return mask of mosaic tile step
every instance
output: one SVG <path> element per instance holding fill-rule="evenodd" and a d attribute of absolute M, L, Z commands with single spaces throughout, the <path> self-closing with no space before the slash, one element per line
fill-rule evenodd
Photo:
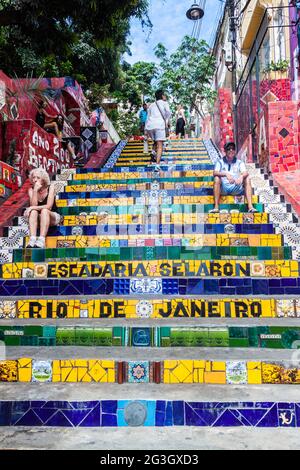
<path fill-rule="evenodd" d="M 165 164 L 163 161 L 160 165 L 160 172 L 167 172 L 171 170 L 174 171 L 193 171 L 210 170 L 210 171 L 214 170 L 214 166 L 210 163 L 206 163 L 200 164 L 202 163 L 192 164 Z M 113 170 L 114 173 L 133 172 L 137 171 L 142 173 L 147 172 L 154 171 L 153 164 L 152 166 L 148 164 L 149 165 L 132 165 L 124 167 L 114 167 Z M 104 169 L 100 169 L 99 173 L 104 173 L 110 172 L 110 170 Z M 78 174 L 84 174 L 83 172 Z M 95 168 L 93 171 L 95 172 Z"/>
<path fill-rule="evenodd" d="M 136 213 L 132 210 L 118 215 L 113 214 L 110 207 L 110 212 L 94 213 L 87 215 L 66 215 L 62 217 L 61 226 L 70 227 L 74 227 L 94 226 L 100 224 L 104 227 L 112 225 L 116 226 L 120 225 L 147 226 L 155 226 L 175 224 L 185 225 L 204 224 L 214 225 L 218 224 L 226 226 L 231 225 L 237 226 L 240 225 L 244 226 L 249 225 L 265 225 L 271 222 L 276 223 L 276 219 L 271 215 L 264 213 L 249 214 L 247 213 L 222 213 L 218 214 L 200 213 L 186 213 L 172 212 L 163 209 L 156 217 L 142 211 Z M 27 220 L 23 217 L 16 217 L 13 222 L 15 226 L 4 228 L 4 235 L 11 233 L 12 238 L 18 230 L 24 231 L 24 234 L 28 234 L 28 225 Z M 291 213 L 285 213 L 288 217 L 286 222 L 296 223 L 296 220 Z M 245 233 L 248 233 L 245 227 Z"/>
<path fill-rule="evenodd" d="M 76 191 L 76 186 L 73 187 L 73 191 L 63 191 L 62 187 L 56 198 L 58 200 L 65 199 L 70 201 L 69 205 L 73 205 L 75 203 L 71 199 L 84 199 L 111 198 L 149 198 L 149 200 L 162 198 L 190 196 L 192 198 L 196 196 L 213 196 L 213 188 L 211 183 L 209 186 L 199 183 L 197 188 L 193 185 L 186 185 L 182 184 L 170 185 L 164 185 L 165 189 L 160 188 L 158 184 L 152 184 L 150 189 L 143 189 L 143 185 L 136 186 L 137 189 L 133 189 L 129 188 L 124 185 L 124 189 L 120 190 L 109 188 L 104 188 L 97 190 L 97 186 L 94 186 L 95 190 L 82 192 Z M 273 190 L 255 190 L 254 202 L 258 196 L 259 202 L 277 204 L 284 203 L 284 197 L 273 193 Z M 234 201 L 240 202 L 244 202 L 244 197 L 234 197 Z M 201 197 L 200 202 L 203 201 Z"/>
<path fill-rule="evenodd" d="M 185 182 L 166 182 L 164 183 L 149 181 L 150 182 L 140 183 L 135 182 L 131 184 L 119 183 L 120 184 L 101 183 L 86 185 L 87 184 L 69 185 L 64 188 L 66 193 L 88 192 L 111 191 L 143 191 L 166 190 L 171 190 L 190 189 L 209 188 L 213 187 L 213 181 Z"/>
<path fill-rule="evenodd" d="M 213 176 L 200 176 L 198 177 L 188 177 L 184 178 L 184 180 L 180 177 L 168 177 L 170 178 L 164 177 L 154 179 L 152 178 L 147 178 L 127 179 L 126 182 L 120 181 L 120 179 L 104 179 L 87 180 L 87 183 L 84 183 L 84 180 L 68 180 L 67 185 L 65 189 L 67 191 L 77 191 L 84 191 L 87 189 L 80 189 L 82 188 L 91 187 L 95 187 L 95 189 L 98 185 L 101 189 L 106 187 L 112 185 L 111 190 L 118 189 L 118 187 L 123 187 L 127 188 L 131 186 L 142 185 L 149 185 L 149 189 L 157 189 L 159 184 L 160 188 L 164 189 L 164 185 L 169 182 L 172 186 L 178 183 L 182 185 L 184 184 L 188 185 L 193 183 L 193 187 L 201 182 L 203 187 L 207 183 L 213 183 Z"/>
<path fill-rule="evenodd" d="M 278 428 L 295 428 L 300 427 L 300 403 L 290 402 L 217 402 L 182 401 L 162 400 L 158 401 L 132 400 L 104 400 L 96 401 L 0 401 L 0 426 L 23 426 L 48 428 L 53 427 L 71 428 L 90 427 L 96 428 L 123 427 L 156 427 L 185 426 L 209 427 Z"/>
<path fill-rule="evenodd" d="M 187 188 L 183 188 L 167 189 L 163 190 L 159 189 L 141 190 L 134 190 L 128 189 L 120 191 L 107 190 L 83 192 L 75 191 L 77 192 L 61 192 L 57 195 L 56 200 L 68 200 L 70 201 L 74 199 L 84 200 L 93 199 L 98 199 L 117 198 L 121 199 L 128 198 L 139 198 L 143 197 L 152 198 L 162 198 L 168 196 L 213 196 L 213 187 L 201 187 L 197 188 L 193 187 Z"/>
<path fill-rule="evenodd" d="M 132 178 L 132 174 L 136 172 L 143 174 L 152 173 L 156 173 L 181 172 L 191 172 L 208 171 L 212 172 L 214 169 L 214 165 L 210 164 L 189 164 L 185 165 L 161 164 L 160 167 L 160 171 L 156 172 L 155 171 L 154 165 L 138 166 L 133 165 L 124 167 L 113 167 L 113 170 L 105 168 L 97 170 L 98 169 L 93 169 L 93 173 L 95 173 L 99 178 L 99 174 L 112 174 L 114 175 L 120 173 L 130 173 Z M 79 170 L 75 173 L 78 175 L 85 175 L 90 172 L 86 168 L 87 172 Z"/>
<path fill-rule="evenodd" d="M 57 248 L 97 248 L 142 247 L 166 247 L 170 246 L 183 247 L 279 247 L 283 247 L 283 237 L 279 234 L 264 235 L 250 234 L 215 234 L 203 235 L 199 234 L 149 235 L 145 239 L 143 235 L 135 234 L 133 235 L 99 235 L 93 236 L 75 235 L 63 237 L 56 237 L 54 236 L 46 238 L 46 249 Z M 29 243 L 29 237 L 26 237 L 25 243 Z"/>
<path fill-rule="evenodd" d="M 208 296 L 216 295 L 231 296 L 259 296 L 263 295 L 270 296 L 300 296 L 300 278 L 250 278 L 243 278 L 154 278 L 92 279 L 88 278 L 72 279 L 44 279 L 0 280 L 0 295 L 4 297 L 56 296 L 117 295 L 125 296 L 134 295 L 156 295 L 191 296 L 195 295 Z"/>
<path fill-rule="evenodd" d="M 133 277 L 137 278 L 154 277 L 239 277 L 293 278 L 300 276 L 300 263 L 296 261 L 199 261 L 162 260 L 164 261 L 130 262 L 113 262 L 109 263 L 105 262 L 92 263 L 64 261 L 60 263 L 24 263 L 6 264 L 0 265 L 0 278 L 5 279 L 34 279 L 77 278 L 126 278 Z"/>
<path fill-rule="evenodd" d="M 67 200 L 64 207 L 59 207 L 59 213 L 62 215 L 86 215 L 91 212 L 95 215 L 107 211 L 114 214 L 136 214 L 140 213 L 153 215 L 157 215 L 161 212 L 168 212 L 169 215 L 176 212 L 183 214 L 207 214 L 214 208 L 213 204 L 195 204 L 187 202 L 188 203 L 175 204 L 163 203 L 157 206 L 158 202 L 156 199 L 154 204 L 147 204 L 144 202 L 140 204 L 137 203 L 133 204 L 128 203 L 123 206 L 119 204 L 120 200 L 115 200 L 111 199 L 105 206 L 105 200 L 101 200 L 99 205 L 90 206 L 86 205 L 73 207 L 67 206 Z M 248 213 L 248 208 L 246 204 L 230 203 L 220 205 L 220 212 L 226 214 L 230 213 L 237 215 L 240 213 Z M 268 212 L 271 208 L 272 205 L 266 205 L 258 203 L 254 203 L 254 206 L 258 212 Z M 93 203 L 96 204 L 97 200 L 93 200 Z M 287 212 L 289 207 L 288 205 L 287 205 Z M 281 220 L 280 213 L 279 214 L 280 221 Z"/>
<path fill-rule="evenodd" d="M 12 262 L 40 262 L 57 260 L 82 261 L 134 261 L 145 260 L 149 261 L 154 260 L 221 260 L 242 259 L 253 260 L 291 260 L 293 255 L 291 247 L 247 247 L 243 246 L 235 247 L 197 247 L 197 249 L 190 247 L 178 247 L 174 246 L 166 247 L 162 246 L 160 247 L 139 247 L 129 248 L 125 247 L 111 248 L 71 248 L 45 249 L 16 249 L 11 252 L 7 250 L 0 251 L 0 264 Z M 9 260 L 11 254 L 13 259 Z"/>
<path fill-rule="evenodd" d="M 162 360 L 153 362 L 145 360 L 135 360 L 123 361 L 92 359 L 51 359 L 45 360 L 20 357 L 22 358 L 0 361 L 0 382 L 65 383 L 121 383 L 136 384 L 140 383 L 173 384 L 212 384 L 237 386 L 242 385 L 258 385 L 262 384 L 283 385 L 300 385 L 300 368 L 291 361 L 249 361 L 245 360 L 225 361 L 215 361 L 202 359 L 194 360 Z M 281 355 L 285 351 L 281 350 Z"/>
<path fill-rule="evenodd" d="M 66 225 L 62 225 L 55 227 L 50 227 L 47 237 L 56 236 L 87 235 L 87 236 L 104 235 L 137 235 L 164 234 L 168 235 L 181 234 L 226 234 L 230 233 L 243 234 L 275 234 L 275 229 L 273 224 L 238 224 L 234 225 L 230 224 L 179 224 L 153 224 L 149 223 L 143 224 L 130 224 L 122 225 L 108 223 L 99 225 L 82 225 L 74 227 Z M 9 237 L 12 243 L 17 237 L 18 239 L 29 235 L 29 228 L 25 227 L 12 227 L 5 228 L 3 232 L 4 237 Z M 6 243 L 0 239 L 0 246 L 8 246 L 8 241 Z"/>
<path fill-rule="evenodd" d="M 140 171 L 125 172 L 121 174 L 121 172 L 109 172 L 100 174 L 96 173 L 94 169 L 90 172 L 86 173 L 74 173 L 72 172 L 64 173 L 61 175 L 57 175 L 57 181 L 65 181 L 70 179 L 73 181 L 83 181 L 98 180 L 101 178 L 102 181 L 111 180 L 121 180 L 123 181 L 135 179 L 146 179 L 174 178 L 197 177 L 213 177 L 213 169 L 205 170 L 183 170 L 179 171 L 174 169 L 168 171 L 160 172 L 155 172 L 151 167 L 148 172 L 144 171 L 138 172 Z"/>
<path fill-rule="evenodd" d="M 112 427 L 154 427 L 189 426 L 221 428 L 226 427 L 261 428 L 293 428 L 300 427 L 300 403 L 290 402 L 218 402 L 181 401 L 163 400 L 158 401 L 132 400 L 104 400 L 100 401 L 12 401 L 0 401 L 0 426 L 30 426 L 47 428 L 56 427 L 76 428 L 85 427 L 101 428 Z"/>
<path fill-rule="evenodd" d="M 300 343 L 300 327 L 277 326 L 235 327 L 210 328 L 185 326 L 177 327 L 168 326 L 158 327 L 145 327 L 141 326 L 129 327 L 118 326 L 110 327 L 74 326 L 63 327 L 47 324 L 47 326 L 40 326 L 28 325 L 0 326 L 0 340 L 7 346 L 29 346 L 62 347 L 66 346 L 127 347 L 155 347 L 168 348 L 172 347 L 181 348 L 193 347 L 214 348 L 242 348 L 297 349 Z"/>
<path fill-rule="evenodd" d="M 185 154 L 181 152 L 179 153 L 173 153 L 169 152 L 163 156 L 161 160 L 164 164 L 165 162 L 170 163 L 180 164 L 199 163 L 207 163 L 211 164 L 211 161 L 208 156 L 204 153 L 194 153 L 190 152 Z M 142 163 L 150 164 L 151 160 L 150 154 L 125 153 L 117 160 L 116 166 L 120 165 L 124 162 L 127 163 L 131 162 L 135 165 L 144 164 Z"/>
<path fill-rule="evenodd" d="M 210 165 L 211 161 L 207 159 L 202 159 L 197 157 L 192 159 L 184 159 L 180 160 L 176 158 L 177 159 L 162 159 L 160 164 L 162 167 L 162 171 L 164 166 L 172 165 L 177 167 L 185 165 Z M 117 169 L 120 167 L 124 168 L 125 167 L 130 167 L 135 166 L 133 167 L 141 166 L 148 167 L 152 164 L 150 158 L 143 160 L 136 160 L 128 158 L 117 162 L 114 168 Z"/>
<path fill-rule="evenodd" d="M 208 319 L 234 318 L 238 319 L 285 318 L 289 319 L 300 318 L 300 298 L 292 299 L 252 298 L 228 298 L 203 300 L 205 299 L 186 298 L 154 299 L 143 295 L 143 299 L 122 299 L 118 298 L 96 299 L 69 299 L 65 298 L 41 299 L 4 300 L 0 300 L 0 319 L 4 320 L 19 319 L 104 319 L 141 319 L 145 321 L 149 319 L 197 319 L 210 318 Z"/>
<path fill-rule="evenodd" d="M 93 199 L 89 198 L 61 199 L 57 199 L 56 203 L 58 208 L 69 207 L 90 207 L 110 205 L 116 206 L 154 205 L 173 204 L 177 205 L 182 204 L 209 205 L 213 206 L 214 202 L 214 196 L 183 196 L 154 195 L 150 193 L 144 196 L 132 197 L 126 197 L 119 198 L 112 194 L 112 197 L 104 198 L 97 198 Z M 221 196 L 220 204 L 244 204 L 244 197 L 236 196 Z M 260 203 L 258 196 L 253 196 L 253 203 Z"/>

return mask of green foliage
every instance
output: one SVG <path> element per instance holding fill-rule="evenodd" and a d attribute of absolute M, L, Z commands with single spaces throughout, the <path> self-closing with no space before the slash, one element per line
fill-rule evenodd
<path fill-rule="evenodd" d="M 157 75 L 157 67 L 154 63 L 138 62 L 133 65 L 131 65 L 125 62 L 123 65 L 120 77 L 118 90 L 114 94 L 114 96 L 118 101 L 130 106 L 130 110 L 136 112 L 138 107 L 140 107 L 146 96 L 152 96 L 152 83 Z"/>
<path fill-rule="evenodd" d="M 206 100 L 210 102 L 214 100 L 214 93 L 211 89 L 210 83 L 215 69 L 215 60 L 210 53 L 208 44 L 203 40 L 197 40 L 189 36 L 185 36 L 177 50 L 173 54 L 169 55 L 167 50 L 163 44 L 158 44 L 155 50 L 156 57 L 160 59 L 159 76 L 157 82 L 157 87 L 162 88 L 171 96 L 174 108 L 179 104 L 183 104 L 192 108 L 195 107 L 198 112 L 201 112 L 197 108 L 196 103 L 197 99 Z"/>
<path fill-rule="evenodd" d="M 140 19 L 144 25 L 151 27 L 151 23 L 147 15 L 148 0 L 50 0 L 1 0 L 0 5 L 0 59 L 1 67 L 9 75 L 23 76 L 31 72 L 35 75 L 61 76 L 66 75 L 71 75 L 78 79 L 82 80 L 85 85 L 95 82 L 102 84 L 111 83 L 113 87 L 119 72 L 119 65 L 121 54 L 126 50 L 131 16 Z"/>
<path fill-rule="evenodd" d="M 265 74 L 266 73 L 273 71 L 279 71 L 284 72 L 288 70 L 289 66 L 289 61 L 287 60 L 280 60 L 276 62 L 272 61 L 271 62 L 264 70 Z"/>
<path fill-rule="evenodd" d="M 137 114 L 127 109 L 114 110 L 115 109 L 107 113 L 109 118 L 113 122 L 114 126 L 122 139 L 124 139 L 134 135 L 140 135 L 139 123 L 139 119 Z"/>

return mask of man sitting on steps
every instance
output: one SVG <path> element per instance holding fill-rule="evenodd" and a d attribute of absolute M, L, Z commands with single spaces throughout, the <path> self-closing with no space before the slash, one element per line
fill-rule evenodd
<path fill-rule="evenodd" d="M 214 171 L 214 198 L 215 204 L 214 209 L 209 212 L 214 213 L 218 213 L 219 211 L 220 197 L 229 195 L 236 196 L 246 195 L 248 205 L 248 212 L 253 213 L 257 212 L 252 203 L 252 188 L 250 178 L 244 162 L 236 158 L 235 154 L 236 148 L 234 142 L 229 142 L 225 144 L 224 149 L 226 153 L 225 157 L 216 163 Z"/>

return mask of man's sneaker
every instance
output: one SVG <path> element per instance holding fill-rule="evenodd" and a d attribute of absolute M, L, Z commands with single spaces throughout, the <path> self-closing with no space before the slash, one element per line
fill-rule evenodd
<path fill-rule="evenodd" d="M 31 249 L 31 248 L 35 248 L 36 240 L 36 236 L 32 236 L 32 238 L 31 236 L 27 245 L 26 248 Z"/>
<path fill-rule="evenodd" d="M 37 248 L 45 248 L 45 238 L 43 237 L 38 237 L 36 241 L 35 246 Z"/>
<path fill-rule="evenodd" d="M 215 208 L 211 210 L 210 209 L 209 213 L 214 214 L 215 213 L 219 213 L 220 212 L 219 209 Z"/>

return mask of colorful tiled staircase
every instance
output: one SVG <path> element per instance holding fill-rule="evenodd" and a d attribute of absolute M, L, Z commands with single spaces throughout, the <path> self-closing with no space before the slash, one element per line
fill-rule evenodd
<path fill-rule="evenodd" d="M 210 141 L 186 140 L 170 142 L 164 154 L 160 172 L 154 172 L 140 142 L 122 143 L 103 169 L 63 170 L 57 177 L 57 204 L 63 217 L 60 226 L 50 229 L 45 250 L 24 248 L 28 239 L 28 228 L 25 219 L 19 216 L 0 240 L 0 297 L 0 339 L 2 343 L 0 369 L 0 425 L 24 426 L 263 426 L 300 426 L 300 406 L 294 400 L 286 403 L 290 384 L 300 384 L 297 349 L 300 343 L 300 282 L 298 257 L 299 227 L 290 206 L 255 165 L 249 165 L 257 214 L 249 214 L 243 197 L 223 197 L 220 214 L 210 214 L 213 204 L 213 165 L 219 155 Z M 263 386 L 264 400 L 251 400 L 251 391 L 256 391 Z M 281 386 L 282 394 L 279 401 L 274 401 L 273 388 Z M 230 389 L 235 386 L 238 400 L 230 403 Z M 222 401 L 213 393 L 214 387 L 223 388 Z M 201 398 L 212 387 L 211 400 Z"/>

